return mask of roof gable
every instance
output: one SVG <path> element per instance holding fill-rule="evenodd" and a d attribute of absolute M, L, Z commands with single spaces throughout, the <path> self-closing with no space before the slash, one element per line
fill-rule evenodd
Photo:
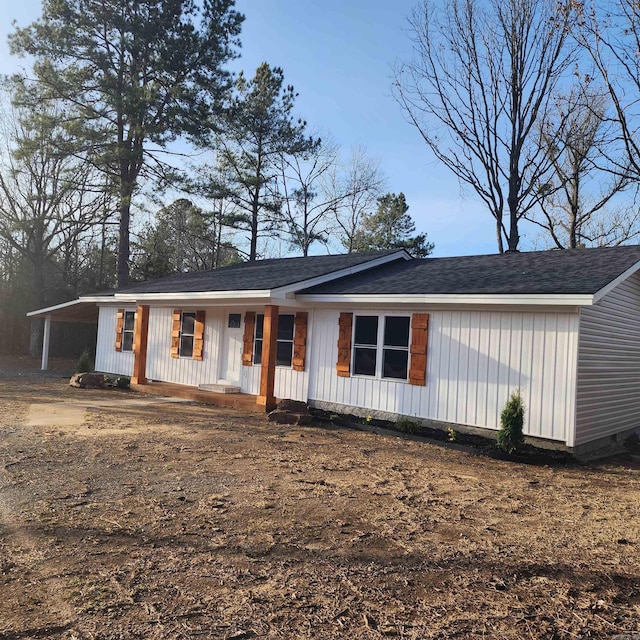
<path fill-rule="evenodd" d="M 383 262 L 410 259 L 405 250 L 391 250 L 346 254 L 273 259 L 239 263 L 215 270 L 183 273 L 127 286 L 117 290 L 108 292 L 102 295 L 125 294 L 156 294 L 246 291 L 272 290 L 286 288 L 293 290 L 316 283 L 315 281 L 335 278 L 349 274 L 353 270 L 360 270 L 373 268 Z"/>

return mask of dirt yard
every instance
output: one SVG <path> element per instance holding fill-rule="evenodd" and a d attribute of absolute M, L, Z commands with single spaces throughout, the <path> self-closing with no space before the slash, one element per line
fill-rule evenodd
<path fill-rule="evenodd" d="M 426 443 L 326 427 L 285 427 L 268 424 L 262 416 L 114 391 L 71 390 L 60 377 L 0 378 L 0 639 L 57 638 L 69 639 L 306 638 L 334 640 L 339 638 L 548 639 L 635 637 L 640 630 L 640 463 L 631 459 L 590 466 L 524 465 L 491 459 Z"/>

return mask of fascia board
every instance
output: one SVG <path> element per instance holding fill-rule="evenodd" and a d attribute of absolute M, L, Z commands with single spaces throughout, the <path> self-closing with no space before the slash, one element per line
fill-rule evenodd
<path fill-rule="evenodd" d="M 327 274 L 322 275 L 299 282 L 274 289 L 274 296 L 286 295 L 299 290 L 308 288 L 344 277 L 351 275 L 395 261 L 400 257 L 406 260 L 412 260 L 411 256 L 403 249 L 394 253 Z"/>
<path fill-rule="evenodd" d="M 402 305 L 411 304 L 425 305 L 432 304 L 481 305 L 498 305 L 561 306 L 591 306 L 594 302 L 593 294 L 551 295 L 529 294 L 508 295 L 482 294 L 415 294 L 407 295 L 399 294 L 373 295 L 354 294 L 297 295 L 298 300 L 305 302 L 330 303 L 369 304 L 398 304 Z"/>
<path fill-rule="evenodd" d="M 245 290 L 243 291 L 218 291 L 161 293 L 115 294 L 114 298 L 116 301 L 129 302 L 140 302 L 155 301 L 162 302 L 173 301 L 177 302 L 192 301 L 201 301 L 212 300 L 216 301 L 225 300 L 252 299 L 270 299 L 272 296 L 272 290 Z"/>
<path fill-rule="evenodd" d="M 601 300 L 605 296 L 616 287 L 635 273 L 640 269 L 640 261 L 639 261 L 620 275 L 615 279 L 594 294 L 594 304 Z"/>

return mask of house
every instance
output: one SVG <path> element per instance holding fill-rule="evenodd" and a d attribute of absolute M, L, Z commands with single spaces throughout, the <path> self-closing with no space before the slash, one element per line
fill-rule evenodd
<path fill-rule="evenodd" d="M 442 258 L 413 259 L 403 251 L 277 259 L 234 265 L 215 271 L 180 274 L 65 303 L 29 313 L 50 321 L 81 320 L 98 322 L 96 370 L 129 376 L 140 385 L 159 381 L 252 394 L 260 404 L 270 408 L 277 398 L 290 398 L 333 411 L 390 418 L 407 416 L 438 427 L 489 434 L 499 429 L 499 415 L 512 391 L 520 388 L 526 409 L 525 433 L 540 446 L 563 448 L 582 456 L 615 445 L 640 426 L 640 246 Z"/>

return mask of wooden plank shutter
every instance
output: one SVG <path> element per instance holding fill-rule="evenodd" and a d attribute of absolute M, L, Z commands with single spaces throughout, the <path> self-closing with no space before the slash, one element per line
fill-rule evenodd
<path fill-rule="evenodd" d="M 181 319 L 182 314 L 180 309 L 173 310 L 172 321 L 171 344 L 170 354 L 172 358 L 178 358 L 179 356 L 180 339 Z"/>
<path fill-rule="evenodd" d="M 123 341 L 124 321 L 125 309 L 118 309 L 117 312 L 116 328 L 115 349 L 118 353 L 122 351 Z"/>
<path fill-rule="evenodd" d="M 204 332 L 205 330 L 205 310 L 196 311 L 195 317 L 193 359 L 203 361 Z"/>
<path fill-rule="evenodd" d="M 295 314 L 294 333 L 293 356 L 292 364 L 294 370 L 303 372 L 305 370 L 306 348 L 308 317 L 308 312 L 298 312 Z"/>
<path fill-rule="evenodd" d="M 253 344 L 255 329 L 256 316 L 255 312 L 248 311 L 245 313 L 244 324 L 242 364 L 245 366 L 251 366 L 253 362 Z"/>
<path fill-rule="evenodd" d="M 418 386 L 426 386 L 426 380 L 427 356 L 428 334 L 429 314 L 423 313 L 419 313 L 412 316 L 411 326 L 412 330 L 411 335 L 410 358 L 409 383 Z"/>
<path fill-rule="evenodd" d="M 353 312 L 341 312 L 339 318 L 338 357 L 336 367 L 337 375 L 341 377 L 350 377 L 351 352 L 352 340 Z"/>

